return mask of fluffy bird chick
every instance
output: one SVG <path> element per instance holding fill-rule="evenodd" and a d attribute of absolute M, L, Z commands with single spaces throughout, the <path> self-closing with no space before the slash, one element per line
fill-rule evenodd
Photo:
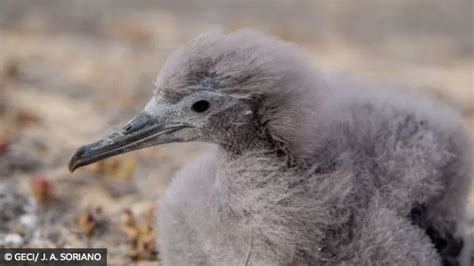
<path fill-rule="evenodd" d="M 158 214 L 158 243 L 163 265 L 457 265 L 464 241 L 460 233 L 472 164 L 471 142 L 460 116 L 437 102 L 412 94 L 398 94 L 342 77 L 328 75 L 315 70 L 293 45 L 252 31 L 238 31 L 229 34 L 209 33 L 201 35 L 173 54 L 164 65 L 156 81 L 157 90 L 145 110 L 123 128 L 105 139 L 79 148 L 70 163 L 70 170 L 114 155 L 162 143 L 196 141 L 213 143 L 217 145 L 211 153 L 177 173 L 166 193 L 161 199 Z"/>

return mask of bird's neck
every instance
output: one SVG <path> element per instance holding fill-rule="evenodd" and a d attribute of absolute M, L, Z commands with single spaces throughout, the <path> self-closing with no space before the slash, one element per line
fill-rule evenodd
<path fill-rule="evenodd" d="M 220 145 L 225 153 L 231 158 L 237 158 L 243 154 L 254 151 L 265 150 L 271 149 L 271 145 L 269 141 L 250 131 L 245 137 L 238 139 L 232 140 Z"/>
<path fill-rule="evenodd" d="M 263 155 L 268 154 L 276 157 L 288 166 L 295 166 L 296 162 L 289 145 L 285 141 L 272 138 L 271 134 L 264 128 L 259 128 L 261 129 L 252 130 L 246 133 L 245 137 L 221 144 L 220 146 L 228 159 L 233 160 L 239 159 L 241 157 L 250 154 L 259 154 Z"/>

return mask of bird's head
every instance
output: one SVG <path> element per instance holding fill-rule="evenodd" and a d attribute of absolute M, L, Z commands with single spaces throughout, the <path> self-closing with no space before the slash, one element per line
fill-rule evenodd
<path fill-rule="evenodd" d="M 260 147 L 293 149 L 299 145 L 295 139 L 303 135 L 307 129 L 305 117 L 310 113 L 316 96 L 309 88 L 314 87 L 314 72 L 303 58 L 292 45 L 263 35 L 253 31 L 238 31 L 226 35 L 221 33 L 207 33 L 199 36 L 170 56 L 163 66 L 155 82 L 156 89 L 152 98 L 141 113 L 119 130 L 102 140 L 80 147 L 72 157 L 69 167 L 71 171 L 79 167 L 113 156 L 134 150 L 165 143 L 194 141 L 207 142 L 218 144 L 231 152 L 237 153 L 244 150 Z"/>

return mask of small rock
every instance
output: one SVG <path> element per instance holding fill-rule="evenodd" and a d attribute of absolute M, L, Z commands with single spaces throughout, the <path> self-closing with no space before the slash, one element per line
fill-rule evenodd
<path fill-rule="evenodd" d="M 31 214 L 25 214 L 20 217 L 20 223 L 25 226 L 25 227 L 29 229 L 33 229 L 35 226 L 37 222 L 37 218 L 35 215 Z"/>
<path fill-rule="evenodd" d="M 23 244 L 23 238 L 18 234 L 7 234 L 4 239 L 4 244 L 7 246 L 17 247 Z"/>

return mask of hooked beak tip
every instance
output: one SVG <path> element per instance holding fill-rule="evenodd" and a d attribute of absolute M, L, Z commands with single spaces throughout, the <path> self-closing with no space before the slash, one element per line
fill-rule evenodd
<path fill-rule="evenodd" d="M 68 169 L 70 173 L 72 173 L 77 169 L 71 161 L 68 166 Z"/>
<path fill-rule="evenodd" d="M 72 173 L 78 168 L 75 163 L 73 159 L 71 159 L 68 165 L 68 169 L 70 173 Z"/>
<path fill-rule="evenodd" d="M 79 161 L 84 153 L 86 152 L 86 150 L 85 146 L 81 146 L 75 151 L 70 160 L 68 166 L 68 170 L 72 173 L 82 165 L 79 162 Z"/>

